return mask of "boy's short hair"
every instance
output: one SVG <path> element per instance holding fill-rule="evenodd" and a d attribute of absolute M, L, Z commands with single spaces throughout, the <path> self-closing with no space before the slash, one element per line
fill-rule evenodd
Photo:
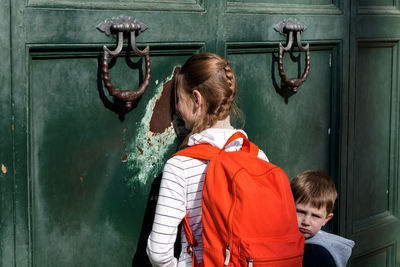
<path fill-rule="evenodd" d="M 327 173 L 321 170 L 308 170 L 298 174 L 291 182 L 291 187 L 295 203 L 302 203 L 306 204 L 310 203 L 313 207 L 317 208 L 326 207 L 327 214 L 332 213 L 334 208 L 334 204 L 337 197 L 337 193 L 335 185 Z"/>

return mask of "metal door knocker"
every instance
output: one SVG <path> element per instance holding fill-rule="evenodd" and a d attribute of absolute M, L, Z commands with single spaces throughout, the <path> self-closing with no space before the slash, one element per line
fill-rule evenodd
<path fill-rule="evenodd" d="M 135 37 L 146 30 L 147 26 L 138 20 L 125 16 L 121 16 L 119 17 L 114 17 L 111 19 L 107 19 L 105 22 L 98 25 L 97 29 L 108 34 L 106 35 L 116 34 L 118 43 L 116 49 L 113 51 L 109 50 L 104 44 L 103 48 L 104 52 L 102 64 L 102 70 L 103 82 L 109 93 L 112 96 L 116 99 L 124 103 L 127 110 L 128 111 L 132 109 L 132 102 L 142 96 L 145 92 L 150 82 L 151 73 L 150 52 L 149 46 L 142 50 L 137 49 Z M 131 47 L 135 54 L 141 57 L 145 56 L 145 61 L 146 71 L 144 81 L 142 82 L 137 90 L 121 90 L 115 88 L 111 81 L 109 73 L 108 60 L 109 56 L 113 57 L 117 57 L 122 50 L 124 37 L 129 35 Z"/>
<path fill-rule="evenodd" d="M 300 35 L 307 27 L 296 19 L 289 18 L 275 25 L 274 29 L 278 32 L 287 37 L 287 42 L 285 47 L 280 42 L 279 47 L 279 61 L 278 66 L 279 70 L 279 74 L 281 78 L 281 85 L 290 87 L 294 95 L 297 91 L 299 86 L 301 86 L 306 80 L 309 74 L 310 66 L 310 59 L 309 46 L 308 42 L 305 46 L 302 45 Z M 285 50 L 287 52 L 292 50 L 293 38 L 294 33 L 296 33 L 296 42 L 300 52 L 306 51 L 306 63 L 304 71 L 300 78 L 295 78 L 289 79 L 286 74 L 284 70 L 283 63 L 283 54 Z"/>

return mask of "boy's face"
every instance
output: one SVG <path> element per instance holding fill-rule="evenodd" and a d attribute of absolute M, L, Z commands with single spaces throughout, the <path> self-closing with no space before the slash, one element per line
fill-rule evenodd
<path fill-rule="evenodd" d="M 321 228 L 323 226 L 333 217 L 333 213 L 327 214 L 326 207 L 316 208 L 309 203 L 306 204 L 302 203 L 296 203 L 296 208 L 298 224 L 299 229 L 306 239 L 311 237 L 315 235 Z"/>

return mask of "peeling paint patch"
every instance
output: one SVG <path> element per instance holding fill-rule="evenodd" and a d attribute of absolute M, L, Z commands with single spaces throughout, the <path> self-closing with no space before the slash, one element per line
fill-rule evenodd
<path fill-rule="evenodd" d="M 3 164 L 1 164 L 1 169 L 4 175 L 5 174 L 7 173 L 7 169 L 5 165 Z"/>
<path fill-rule="evenodd" d="M 175 69 L 170 76 L 155 89 L 155 93 L 146 106 L 145 113 L 141 121 L 136 126 L 137 131 L 135 135 L 135 139 L 131 142 L 127 142 L 128 144 L 126 150 L 127 156 L 127 166 L 133 173 L 132 177 L 128 179 L 128 184 L 133 185 L 138 182 L 144 185 L 147 183 L 148 179 L 152 179 L 160 174 L 165 163 L 169 156 L 171 156 L 171 148 L 177 146 L 178 140 L 171 119 L 161 126 L 157 128 L 157 132 L 151 130 L 150 124 L 152 120 L 159 121 L 160 120 L 154 110 L 157 102 L 161 97 L 166 86 L 172 78 L 175 71 Z"/>
<path fill-rule="evenodd" d="M 173 110 L 172 103 L 174 103 L 173 94 L 173 88 L 172 79 L 163 84 L 163 89 L 160 96 L 157 100 L 153 109 L 153 114 L 150 121 L 150 132 L 155 133 L 163 133 L 171 124 L 172 120 L 172 116 Z M 178 68 L 175 68 L 174 75 L 177 73 Z"/>
<path fill-rule="evenodd" d="M 128 157 L 128 155 L 124 154 L 123 156 L 122 154 L 121 160 L 122 162 L 126 162 Z"/>

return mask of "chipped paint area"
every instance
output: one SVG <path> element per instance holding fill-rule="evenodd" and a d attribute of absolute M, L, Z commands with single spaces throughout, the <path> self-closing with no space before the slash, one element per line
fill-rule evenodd
<path fill-rule="evenodd" d="M 150 130 L 150 123 L 153 115 L 153 111 L 157 101 L 161 96 L 163 89 L 165 83 L 173 78 L 173 73 L 165 81 L 160 83 L 156 89 L 154 95 L 147 104 L 144 116 L 141 121 L 137 125 L 137 130 L 134 141 L 128 145 L 126 152 L 128 156 L 127 159 L 127 167 L 133 172 L 133 176 L 128 179 L 128 184 L 132 185 L 138 183 L 145 185 L 150 178 L 152 180 L 162 172 L 162 168 L 166 161 L 171 155 L 171 149 L 177 146 L 178 140 L 174 129 L 172 123 L 161 133 L 155 133 Z"/>
<path fill-rule="evenodd" d="M 7 169 L 5 165 L 3 164 L 1 164 L 1 170 L 3 174 L 6 174 L 7 173 Z"/>

